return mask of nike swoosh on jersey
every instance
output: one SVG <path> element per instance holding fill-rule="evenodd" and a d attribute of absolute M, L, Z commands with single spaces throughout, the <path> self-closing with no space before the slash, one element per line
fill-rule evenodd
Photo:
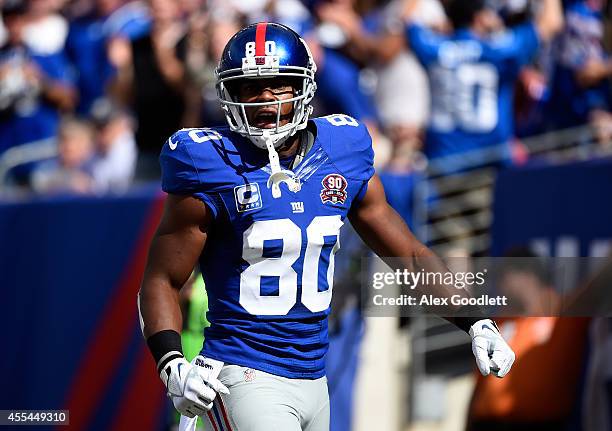
<path fill-rule="evenodd" d="M 178 145 L 177 143 L 173 143 L 172 139 L 170 137 L 168 140 L 168 144 L 171 150 L 175 150 L 176 149 Z"/>

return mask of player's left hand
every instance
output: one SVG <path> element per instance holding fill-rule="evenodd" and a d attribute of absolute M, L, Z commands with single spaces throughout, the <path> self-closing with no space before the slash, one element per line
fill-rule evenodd
<path fill-rule="evenodd" d="M 504 377 L 510 370 L 515 359 L 515 354 L 506 342 L 502 337 L 495 322 L 489 319 L 483 319 L 473 324 L 470 329 L 469 333 L 472 339 L 472 350 L 476 360 L 478 368 L 482 375 L 485 376 L 492 374 L 500 378 Z"/>

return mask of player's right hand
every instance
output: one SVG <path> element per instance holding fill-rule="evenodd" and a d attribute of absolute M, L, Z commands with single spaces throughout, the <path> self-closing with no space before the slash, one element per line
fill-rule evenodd
<path fill-rule="evenodd" d="M 473 324 L 470 328 L 469 333 L 472 339 L 472 350 L 475 357 L 479 370 L 483 376 L 492 374 L 500 378 L 504 377 L 510 370 L 515 360 L 515 354 L 510 347 L 502 337 L 498 328 L 494 321 L 490 319 L 482 319 Z"/>
<path fill-rule="evenodd" d="M 229 394 L 229 390 L 212 374 L 212 370 L 209 368 L 189 363 L 184 357 L 174 359 L 167 363 L 159 375 L 167 388 L 168 394 L 176 409 L 179 413 L 190 418 L 203 415 L 212 408 L 214 399 L 218 393 Z"/>

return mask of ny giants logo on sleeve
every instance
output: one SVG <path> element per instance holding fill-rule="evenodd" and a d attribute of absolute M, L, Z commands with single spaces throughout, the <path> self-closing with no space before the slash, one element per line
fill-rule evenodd
<path fill-rule="evenodd" d="M 320 196 L 322 203 L 341 204 L 345 204 L 347 197 L 347 181 L 341 174 L 328 174 L 322 181 L 323 188 L 321 191 Z"/>

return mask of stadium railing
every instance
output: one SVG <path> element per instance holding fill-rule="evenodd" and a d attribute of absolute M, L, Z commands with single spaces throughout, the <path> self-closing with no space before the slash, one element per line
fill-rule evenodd
<path fill-rule="evenodd" d="M 17 146 L 9 149 L 0 155 L 0 194 L 8 192 L 11 187 L 9 177 L 11 170 L 20 166 L 45 160 L 57 156 L 58 152 L 57 147 L 57 141 L 53 138 L 48 138 Z"/>

